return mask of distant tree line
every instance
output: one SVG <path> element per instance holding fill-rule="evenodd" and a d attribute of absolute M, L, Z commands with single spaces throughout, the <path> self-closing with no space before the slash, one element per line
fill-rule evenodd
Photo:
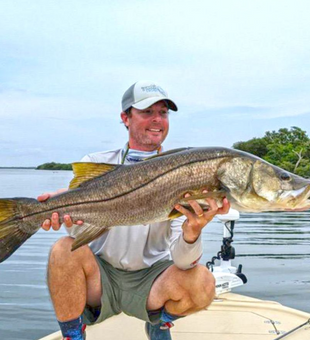
<path fill-rule="evenodd" d="M 72 170 L 72 166 L 71 164 L 67 164 L 51 162 L 49 163 L 45 163 L 41 165 L 40 165 L 35 169 L 40 170 Z"/>
<path fill-rule="evenodd" d="M 310 140 L 305 131 L 298 127 L 293 127 L 289 130 L 284 128 L 279 129 L 279 131 L 266 132 L 264 137 L 260 138 L 254 138 L 247 141 L 241 141 L 233 144 L 233 148 L 245 151 L 256 155 L 273 164 L 298 175 L 309 178 L 310 176 Z"/>

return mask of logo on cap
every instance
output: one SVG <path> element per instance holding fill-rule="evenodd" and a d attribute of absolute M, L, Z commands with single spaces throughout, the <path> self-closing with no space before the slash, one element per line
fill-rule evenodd
<path fill-rule="evenodd" d="M 166 92 L 160 87 L 153 84 L 154 85 L 145 86 L 141 87 L 141 90 L 145 92 L 158 92 L 164 96 L 167 96 Z"/>

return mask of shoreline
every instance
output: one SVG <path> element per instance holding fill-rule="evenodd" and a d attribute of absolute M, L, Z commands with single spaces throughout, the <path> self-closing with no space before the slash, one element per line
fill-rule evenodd
<path fill-rule="evenodd" d="M 9 166 L 7 167 L 0 167 L 0 169 L 36 169 L 36 167 L 22 167 L 20 166 L 21 167 L 16 166 L 18 167 Z"/>

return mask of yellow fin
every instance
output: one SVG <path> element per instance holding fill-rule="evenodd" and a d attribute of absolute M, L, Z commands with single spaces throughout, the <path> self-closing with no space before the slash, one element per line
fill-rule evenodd
<path fill-rule="evenodd" d="M 189 197 L 185 197 L 180 200 L 179 204 L 183 206 L 187 209 L 193 213 L 195 213 L 193 209 L 189 204 L 188 201 L 195 200 L 199 200 L 207 198 L 222 198 L 226 196 L 227 194 L 224 190 L 220 190 L 218 191 L 203 193 L 194 194 Z M 173 209 L 167 217 L 171 220 L 177 218 L 183 215 L 182 213 L 175 209 Z M 200 204 L 201 208 L 205 211 L 208 211 L 208 205 L 206 204 Z"/>
<path fill-rule="evenodd" d="M 4 261 L 16 251 L 35 231 L 32 232 L 31 229 L 33 227 L 29 222 L 29 227 L 26 222 L 25 224 L 27 228 L 22 228 L 22 220 L 19 215 L 18 204 L 23 201 L 31 201 L 31 199 L 25 199 L 22 198 L 18 199 L 1 199 L 0 202 L 0 263 Z M 27 230 L 27 232 L 23 230 L 23 229 Z"/>
<path fill-rule="evenodd" d="M 0 222 L 2 222 L 12 218 L 16 215 L 16 207 L 17 205 L 16 200 L 8 199 L 1 199 L 0 202 Z"/>
<path fill-rule="evenodd" d="M 183 199 L 181 200 L 186 202 L 192 200 L 198 200 L 208 198 L 222 198 L 226 196 L 227 194 L 227 192 L 220 190 L 221 191 L 207 192 L 208 193 L 195 194 L 191 196 L 182 198 Z"/>
<path fill-rule="evenodd" d="M 70 183 L 69 189 L 73 189 L 77 188 L 80 186 L 84 183 L 90 180 L 103 175 L 107 173 L 112 171 L 121 166 L 121 165 L 103 163 L 81 162 L 77 162 L 72 164 L 73 169 L 75 177 L 73 179 Z"/>
<path fill-rule="evenodd" d="M 169 217 L 167 218 L 171 220 L 177 218 L 183 215 L 183 214 L 175 209 L 173 209 L 168 216 Z"/>
<path fill-rule="evenodd" d="M 183 214 L 175 209 L 173 209 L 169 215 L 168 216 L 168 217 L 170 220 L 175 219 L 183 215 Z M 181 204 L 181 205 L 192 213 L 195 214 L 195 212 L 193 208 L 189 205 L 185 204 Z M 209 206 L 207 205 L 200 205 L 200 206 L 204 212 L 207 212 L 209 210 Z"/>

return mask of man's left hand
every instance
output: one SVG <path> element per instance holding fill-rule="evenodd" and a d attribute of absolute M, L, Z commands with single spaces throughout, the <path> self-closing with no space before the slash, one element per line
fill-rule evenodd
<path fill-rule="evenodd" d="M 178 204 L 174 208 L 187 217 L 185 221 L 182 226 L 183 230 L 183 236 L 184 240 L 188 243 L 193 243 L 197 240 L 200 235 L 202 230 L 209 222 L 213 220 L 214 216 L 220 214 L 227 214 L 230 208 L 230 204 L 226 198 L 223 199 L 222 206 L 223 207 L 219 208 L 215 200 L 211 198 L 206 198 L 206 202 L 207 202 L 209 206 L 209 210 L 204 211 L 197 201 L 193 200 L 188 201 L 194 212 L 191 211 Z M 186 194 L 185 197 L 190 197 L 190 194 Z M 207 193 L 206 189 L 203 193 Z"/>

